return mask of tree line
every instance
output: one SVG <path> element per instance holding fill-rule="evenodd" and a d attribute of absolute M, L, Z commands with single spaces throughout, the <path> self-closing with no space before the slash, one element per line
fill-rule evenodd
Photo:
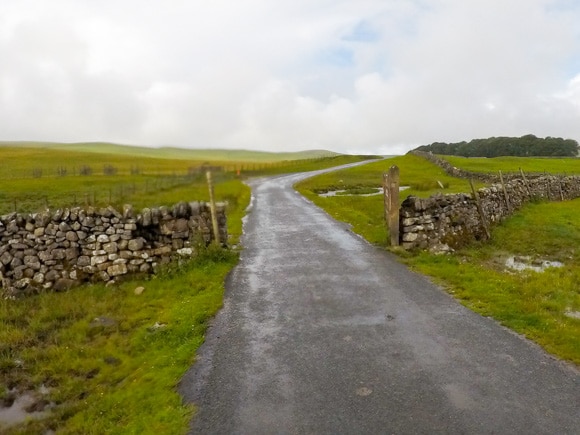
<path fill-rule="evenodd" d="M 576 140 L 551 137 L 539 138 L 532 134 L 529 134 L 521 137 L 493 137 L 485 139 L 474 139 L 468 142 L 465 141 L 454 143 L 435 142 L 429 145 L 424 145 L 417 148 L 418 151 L 431 152 L 434 154 L 449 155 L 468 157 L 483 157 L 516 156 L 525 157 L 532 156 L 536 157 L 547 156 L 574 157 L 578 156 L 580 147 Z"/>

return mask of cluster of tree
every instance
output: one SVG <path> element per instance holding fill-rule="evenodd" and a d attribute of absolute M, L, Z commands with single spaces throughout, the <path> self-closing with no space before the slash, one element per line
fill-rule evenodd
<path fill-rule="evenodd" d="M 559 156 L 574 157 L 578 155 L 579 151 L 579 145 L 576 140 L 550 137 L 542 138 L 541 139 L 531 134 L 520 137 L 494 137 L 486 139 L 475 139 L 468 142 L 448 143 L 436 142 L 430 145 L 421 146 L 416 149 L 419 151 L 432 152 L 433 154 L 450 155 L 469 157 L 528 156 Z"/>

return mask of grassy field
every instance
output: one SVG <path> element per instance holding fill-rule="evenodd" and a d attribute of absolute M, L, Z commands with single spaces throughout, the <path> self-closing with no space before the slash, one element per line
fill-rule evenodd
<path fill-rule="evenodd" d="M 64 151 L 71 154 L 76 152 L 104 154 L 142 158 L 144 157 L 156 159 L 187 160 L 195 161 L 230 162 L 238 163 L 243 162 L 258 163 L 316 159 L 322 157 L 331 157 L 339 154 L 330 151 L 322 150 L 315 150 L 296 152 L 285 152 L 281 153 L 239 150 L 193 149 L 188 149 L 171 147 L 155 148 L 151 147 L 131 146 L 102 142 L 70 143 L 71 144 L 44 142 L 0 142 L 0 147 L 25 148 L 40 149 L 52 152 L 59 151 Z"/>
<path fill-rule="evenodd" d="M 173 265 L 157 275 L 126 280 L 112 287 L 88 285 L 63 293 L 48 293 L 16 301 L 0 300 L 0 412 L 24 394 L 34 398 L 35 407 L 49 411 L 38 420 L 32 419 L 12 427 L 0 427 L 0 433 L 13 434 L 43 433 L 49 429 L 63 434 L 144 433 L 186 433 L 194 408 L 184 405 L 175 388 L 181 377 L 193 362 L 196 349 L 202 343 L 207 323 L 222 305 L 224 278 L 238 261 L 238 252 L 210 248 L 191 261 Z M 189 177 L 167 176 L 175 172 L 184 172 L 197 161 L 129 157 L 122 153 L 105 154 L 31 148 L 0 147 L 0 204 L 6 209 L 8 195 L 18 195 L 19 205 L 31 212 L 47 203 L 53 207 L 67 207 L 85 200 L 82 191 L 98 194 L 89 201 L 106 206 L 112 192 L 113 204 L 131 203 L 138 210 L 144 207 L 170 205 L 183 200 L 207 200 L 209 195 L 204 174 Z M 298 160 L 274 165 L 246 162 L 248 170 L 238 176 L 237 171 L 214 173 L 216 200 L 227 202 L 229 245 L 237 245 L 242 231 L 242 219 L 250 199 L 250 190 L 242 181 L 246 175 L 312 170 L 360 160 L 360 156 L 332 156 L 325 158 Z M 49 168 L 81 166 L 88 162 L 95 168 L 108 164 L 119 168 L 118 174 L 48 176 Z M 43 167 L 43 176 L 14 178 L 6 168 L 15 168 L 30 174 L 35 167 Z M 139 165 L 143 170 L 138 174 L 130 174 L 131 165 Z M 125 191 L 119 198 L 114 191 L 121 186 Z M 144 288 L 143 293 L 134 291 L 140 287 Z"/>
<path fill-rule="evenodd" d="M 430 276 L 468 307 L 486 316 L 492 316 L 504 325 L 533 340 L 558 357 L 580 364 L 580 319 L 572 317 L 580 311 L 580 228 L 577 217 L 580 212 L 580 199 L 561 203 L 539 203 L 529 204 L 501 225 L 492 229 L 492 240 L 486 244 L 476 243 L 451 255 L 439 256 L 426 253 L 408 253 L 399 249 L 394 249 L 410 267 Z M 425 197 L 438 191 L 447 192 L 470 191 L 467 181 L 446 177 L 439 168 L 422 159 L 412 156 L 403 156 L 313 178 L 297 184 L 297 189 L 335 217 L 352 225 L 353 230 L 378 246 L 386 246 L 386 232 L 383 216 L 383 200 L 381 195 L 368 197 L 320 197 L 315 193 L 332 189 L 356 186 L 378 186 L 382 172 L 395 163 L 401 168 L 401 184 L 413 187 L 401 193 L 401 201 L 409 194 Z M 513 159 L 512 165 L 505 165 L 506 159 L 471 159 L 453 159 L 453 165 L 474 171 L 481 170 L 474 162 L 483 161 L 487 171 L 517 171 L 519 167 L 530 172 L 546 159 Z M 530 257 L 536 260 L 558 260 L 565 265 L 560 268 L 551 268 L 542 273 L 509 271 L 505 266 L 506 259 L 513 255 Z M 575 168 L 577 159 L 561 159 L 560 167 Z M 436 180 L 440 181 L 447 188 L 439 189 Z M 580 173 L 580 169 L 569 169 L 570 172 Z"/>
<path fill-rule="evenodd" d="M 214 176 L 218 182 L 251 176 L 310 170 L 361 160 L 360 156 L 337 155 L 313 158 L 317 153 L 295 153 L 293 157 L 312 157 L 298 160 L 250 161 L 216 160 L 223 157 L 224 151 L 204 152 L 205 157 L 215 157 L 211 161 L 185 159 L 187 155 L 201 157 L 197 151 L 183 150 L 182 158 L 167 158 L 178 154 L 169 149 L 163 159 L 129 154 L 133 148 L 103 143 L 102 149 L 90 144 L 83 147 L 76 145 L 66 150 L 67 145 L 55 145 L 36 148 L 31 145 L 22 147 L 0 146 L 0 215 L 14 211 L 35 212 L 45 208 L 70 207 L 81 205 L 105 206 L 110 204 L 119 207 L 128 202 L 140 207 L 148 203 L 149 197 L 181 188 L 179 196 L 190 186 L 202 185 L 205 178 L 205 166 L 218 167 L 222 170 L 213 170 Z M 249 158 L 254 154 L 245 152 L 238 155 Z M 196 197 L 195 189 L 185 197 Z M 290 153 L 283 153 L 277 158 L 288 157 Z M 87 152 L 86 149 L 100 149 L 98 153 L 94 151 Z M 161 155 L 161 150 L 154 150 L 156 154 Z M 270 158 L 275 159 L 274 154 L 267 154 Z"/>
<path fill-rule="evenodd" d="M 520 168 L 527 173 L 534 173 L 567 174 L 567 175 L 580 174 L 580 158 L 532 158 L 510 157 L 482 158 L 469 158 L 449 156 L 439 156 L 459 168 L 475 172 L 488 173 L 492 172 L 496 173 L 500 170 L 504 173 L 519 173 Z"/>

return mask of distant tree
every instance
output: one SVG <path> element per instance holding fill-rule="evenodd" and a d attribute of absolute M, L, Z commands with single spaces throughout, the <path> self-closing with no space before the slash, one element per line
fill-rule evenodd
<path fill-rule="evenodd" d="M 84 176 L 88 176 L 92 175 L 92 169 L 90 166 L 86 165 L 82 165 L 79 170 L 79 174 Z"/>
<path fill-rule="evenodd" d="M 417 150 L 445 155 L 454 155 L 468 157 L 526 156 L 553 156 L 572 157 L 577 156 L 580 148 L 578 142 L 572 139 L 568 139 L 549 137 L 542 139 L 530 134 L 519 137 L 493 137 L 486 139 L 474 139 L 469 142 L 449 143 L 436 142 L 430 145 L 419 146 Z"/>
<path fill-rule="evenodd" d="M 116 167 L 110 164 L 105 164 L 103 168 L 103 173 L 106 175 L 113 176 L 111 175 L 116 175 L 117 173 L 118 172 Z"/>

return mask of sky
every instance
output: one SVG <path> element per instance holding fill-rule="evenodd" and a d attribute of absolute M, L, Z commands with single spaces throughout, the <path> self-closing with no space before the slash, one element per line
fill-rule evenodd
<path fill-rule="evenodd" d="M 346 153 L 401 154 L 420 145 L 498 136 L 521 136 L 526 134 L 580 139 L 580 0 L 148 0 L 0 0 L 0 140 L 52 141 L 63 142 L 104 141 L 137 145 L 289 151 L 324 149 Z"/>

